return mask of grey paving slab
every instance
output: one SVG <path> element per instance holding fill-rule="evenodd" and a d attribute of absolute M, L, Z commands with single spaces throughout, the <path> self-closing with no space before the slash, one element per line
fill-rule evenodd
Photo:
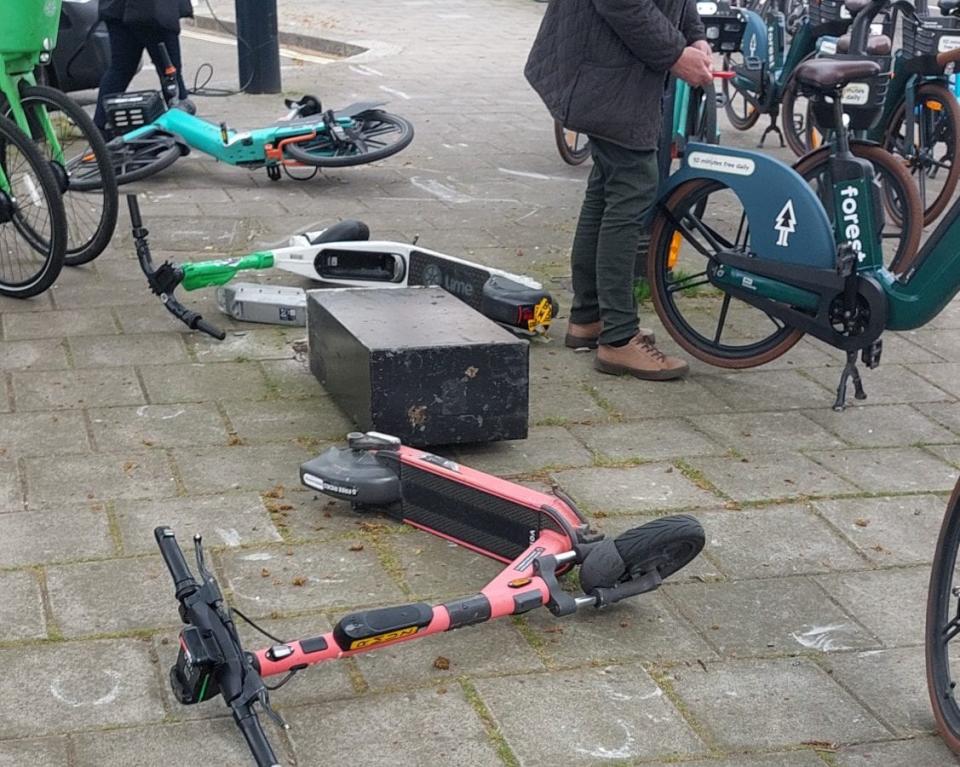
<path fill-rule="evenodd" d="M 112 337 L 93 335 L 69 339 L 69 345 L 76 368 L 89 368 L 112 367 L 131 365 L 163 365 L 188 361 L 187 352 L 179 333 L 170 332 L 161 334 L 125 335 Z"/>
<path fill-rule="evenodd" d="M 7 514 L 0 514 L 0 567 L 18 567 L 90 558 L 104 558 L 114 553 L 114 547 L 110 532 L 110 526 L 106 511 L 102 504 L 78 504 L 51 511 L 35 511 Z"/>
<path fill-rule="evenodd" d="M 549 468 L 590 466 L 593 462 L 592 455 L 576 437 L 566 428 L 558 426 L 535 426 L 529 430 L 527 439 L 457 447 L 455 453 L 457 460 L 472 468 L 499 476 L 537 473 Z"/>
<path fill-rule="evenodd" d="M 24 507 L 19 474 L 15 463 L 10 460 L 0 459 L 0 511 L 19 511 Z"/>
<path fill-rule="evenodd" d="M 312 397 L 316 397 L 325 393 L 318 381 L 314 378 L 305 362 L 294 359 L 289 360 L 263 360 L 260 365 L 267 380 L 271 396 L 280 399 L 302 399 Z"/>
<path fill-rule="evenodd" d="M 899 365 L 919 363 L 940 362 L 945 358 L 927 348 L 920 338 L 916 336 L 917 331 L 908 331 L 910 332 L 885 333 L 883 337 L 883 364 L 892 363 Z"/>
<path fill-rule="evenodd" d="M 939 402 L 935 403 L 919 403 L 913 406 L 930 419 L 944 426 L 955 433 L 960 432 L 960 403 L 954 402 L 950 403 Z"/>
<path fill-rule="evenodd" d="M 88 309 L 39 312 L 27 312 L 4 314 L 2 320 L 4 336 L 7 341 L 46 338 L 61 338 L 67 336 L 74 336 L 116 334 L 118 330 L 111 312 L 101 309 Z"/>
<path fill-rule="evenodd" d="M 598 396 L 616 412 L 626 419 L 645 417 L 678 417 L 699 413 L 717 413 L 729 411 L 730 406 L 709 389 L 696 376 L 668 383 L 642 381 L 609 376 L 598 376 L 589 383 L 596 389 Z"/>
<path fill-rule="evenodd" d="M 645 767 L 671 767 L 675 765 L 682 765 L 686 767 L 823 767 L 824 763 L 812 750 L 804 750 L 760 755 L 738 753 L 732 756 L 716 758 L 698 759 L 694 761 L 664 762 L 645 764 Z"/>
<path fill-rule="evenodd" d="M 928 366 L 924 364 L 906 366 L 886 364 L 882 364 L 876 370 L 864 372 L 863 383 L 868 398 L 861 403 L 850 396 L 847 402 L 855 407 L 866 407 L 883 404 L 953 401 L 955 397 L 954 393 L 941 385 L 936 379 L 927 375 L 924 371 Z M 834 392 L 839 381 L 841 367 L 818 369 L 806 372 Z M 828 409 L 832 402 L 832 396 L 824 408 Z M 942 364 L 938 363 L 935 367 L 942 368 Z"/>
<path fill-rule="evenodd" d="M 321 764 L 332 754 L 351 754 L 358 750 L 357 732 L 363 732 L 363 763 L 372 767 L 417 767 L 424 764 L 468 764 L 480 767 L 499 766 L 501 762 L 478 717 L 460 690 L 451 686 L 442 692 L 432 690 L 376 696 L 360 701 L 302 709 L 290 713 L 291 734 L 300 762 L 307 764 Z"/>
<path fill-rule="evenodd" d="M 960 467 L 960 446 L 956 445 L 931 445 L 926 447 L 927 451 L 941 458 L 955 468 Z"/>
<path fill-rule="evenodd" d="M 170 497 L 177 493 L 176 482 L 166 455 L 160 451 L 130 451 L 122 453 L 102 453 L 79 456 L 41 457 L 24 459 L 28 501 L 33 505 L 49 507 L 72 502 L 126 498 Z"/>
<path fill-rule="evenodd" d="M 173 455 L 186 488 L 190 493 L 209 493 L 232 490 L 250 489 L 264 492 L 278 485 L 293 487 L 299 486 L 299 464 L 313 456 L 312 451 L 294 444 L 280 444 L 263 446 L 250 446 L 238 445 L 220 448 L 207 448 L 195 450 L 184 448 L 174 449 Z"/>
<path fill-rule="evenodd" d="M 842 414 L 831 410 L 811 410 L 807 414 L 810 418 L 837 435 L 851 445 L 867 447 L 892 446 L 915 444 L 952 443 L 957 441 L 957 436 L 907 405 L 889 405 L 846 409 Z"/>
<path fill-rule="evenodd" d="M 806 659 L 781 659 L 777 660 L 732 661 L 707 665 L 707 670 L 692 667 L 670 673 L 672 685 L 689 712 L 723 748 L 776 748 L 814 742 L 840 744 L 888 737 L 887 730 L 824 672 Z"/>
<path fill-rule="evenodd" d="M 952 754 L 938 737 L 924 737 L 915 739 L 853 746 L 842 749 L 834 755 L 835 762 L 840 767 L 921 767 L 960 764 L 960 760 Z"/>
<path fill-rule="evenodd" d="M 706 530 L 708 553 L 731 578 L 771 577 L 845 570 L 862 569 L 866 562 L 846 541 L 833 534 L 825 523 L 804 507 L 790 505 L 767 507 L 762 509 L 699 513 L 698 517 Z"/>
<path fill-rule="evenodd" d="M 62 634 L 68 638 L 127 632 L 177 624 L 179 620 L 175 602 L 171 603 L 171 609 L 162 609 L 171 597 L 171 578 L 163 560 L 158 556 L 52 566 L 46 569 L 47 589 L 54 618 Z M 118 589 L 123 593 L 123 609 L 117 609 Z"/>
<path fill-rule="evenodd" d="M 711 644 L 726 656 L 755 656 L 776 653 L 814 651 L 826 653 L 861 648 L 877 648 L 878 643 L 871 634 L 848 615 L 829 601 L 815 583 L 805 578 L 781 578 L 777 579 L 702 584 L 692 583 L 669 586 L 667 593 L 676 608 L 694 623 Z M 745 609 L 750 616 L 749 621 L 743 618 Z"/>
<path fill-rule="evenodd" d="M 144 367 L 141 372 L 146 389 L 152 403 L 172 403 L 238 399 L 264 399 L 269 392 L 266 380 L 258 366 L 233 362 L 229 363 L 203 363 Z"/>
<path fill-rule="evenodd" d="M 14 298 L 6 296 L 0 296 L 0 312 L 6 313 L 45 311 L 50 311 L 53 307 L 49 291 L 27 299 Z"/>
<path fill-rule="evenodd" d="M 243 328 L 229 332 L 223 341 L 218 341 L 208 336 L 193 334 L 184 339 L 197 361 L 206 363 L 220 361 L 227 362 L 260 359 L 291 359 L 296 356 L 291 343 L 297 339 L 305 339 L 307 334 L 304 328 L 282 328 L 246 323 Z M 215 321 L 221 320 L 219 315 Z M 290 282 L 285 278 L 284 283 Z"/>
<path fill-rule="evenodd" d="M 714 505 L 720 500 L 716 495 L 697 486 L 672 465 L 660 463 L 627 468 L 618 468 L 575 469 L 553 473 L 552 477 L 582 508 L 594 512 L 612 512 L 628 513 L 647 510 L 672 509 Z"/>
<path fill-rule="evenodd" d="M 522 765 L 561 763 L 574 765 L 593 764 L 606 760 L 629 760 L 696 753 L 705 750 L 704 746 L 655 681 L 638 665 L 590 668 L 566 672 L 477 680 L 476 689 Z M 530 721 L 539 722 L 539 738 L 530 738 Z M 556 706 L 559 697 L 577 701 L 577 706 Z"/>
<path fill-rule="evenodd" d="M 475 594 L 503 570 L 503 564 L 448 541 L 420 532 L 414 532 L 405 535 L 393 536 L 388 543 L 391 555 L 398 563 L 401 576 L 417 597 L 453 598 Z"/>
<path fill-rule="evenodd" d="M 149 652 L 149 644 L 141 640 L 114 639 L 108 640 L 30 645 L 0 649 L 0 660 L 8 670 L 0 682 L 0 694 L 5 701 L 18 701 L 16 706 L 5 706 L 4 716 L 0 718 L 0 738 L 25 738 L 87 728 L 157 722 L 164 717 L 158 685 Z M 29 689 L 30 695 L 21 694 Z"/>
<path fill-rule="evenodd" d="M 956 469 L 948 465 L 921 449 L 912 447 L 901 447 L 821 452 L 816 454 L 816 460 L 863 490 L 874 493 L 893 492 L 932 492 L 951 490 L 957 480 Z"/>
<path fill-rule="evenodd" d="M 83 407 L 98 407 L 145 404 L 146 401 L 135 371 L 131 368 L 111 368 L 78 370 L 13 372 L 12 379 L 16 409 L 20 411 L 29 410 L 72 409 Z"/>
<path fill-rule="evenodd" d="M 702 433 L 682 419 L 645 419 L 606 425 L 573 427 L 574 434 L 601 460 L 623 461 L 636 460 L 651 461 L 702 455 L 713 455 L 722 453 L 725 448 Z"/>
<path fill-rule="evenodd" d="M 828 593 L 887 645 L 899 645 L 916 644 L 922 642 L 926 599 L 929 577 L 929 566 L 855 573 L 817 577 Z"/>
<path fill-rule="evenodd" d="M 67 748 L 67 737 L 60 736 L 42 739 L 28 740 L 9 740 L 0 742 L 0 767 L 17 767 L 28 764 L 37 767 L 62 767 L 68 763 Z"/>
<path fill-rule="evenodd" d="M 529 416 L 531 423 L 540 425 L 584 423 L 608 420 L 612 417 L 589 392 L 578 386 L 565 386 L 552 389 L 546 384 L 540 386 L 532 375 L 529 396 Z"/>
<path fill-rule="evenodd" d="M 281 538 L 268 513 L 260 496 L 250 491 L 184 498 L 150 499 L 115 502 L 115 511 L 120 538 L 124 552 L 129 554 L 154 553 L 156 549 L 153 533 L 154 528 L 161 525 L 172 528 L 183 545 L 187 545 L 195 534 L 203 535 L 205 545 L 211 548 L 245 546 L 265 543 L 280 542 Z"/>
<path fill-rule="evenodd" d="M 0 605 L 0 641 L 7 642 L 18 640 L 39 639 L 46 638 L 47 634 L 39 582 L 36 574 L 29 571 L 15 571 L 11 572 L 0 572 L 0 592 L 5 596 Z"/>
<path fill-rule="evenodd" d="M 689 464 L 723 493 L 737 501 L 756 501 L 849 493 L 857 490 L 856 486 L 803 455 L 783 452 L 743 457 L 692 458 Z"/>
<path fill-rule="evenodd" d="M 65 342 L 60 338 L 26 341 L 0 341 L 0 371 L 7 370 L 29 369 L 36 370 L 64 369 L 68 367 Z"/>
<path fill-rule="evenodd" d="M 947 505 L 946 496 L 923 495 L 889 498 L 865 498 L 817 501 L 812 507 L 838 528 L 844 536 L 866 557 L 878 565 L 926 564 L 932 561 L 936 541 Z"/>
<path fill-rule="evenodd" d="M 93 435 L 98 447 L 109 450 L 141 450 L 145 448 L 195 447 L 209 445 L 226 445 L 229 437 L 226 423 L 215 405 L 208 403 L 201 404 L 183 403 L 175 405 L 143 405 L 130 407 L 93 408 L 89 410 L 89 418 Z"/>
<path fill-rule="evenodd" d="M 352 422 L 345 417 L 333 401 L 327 397 L 316 397 L 307 402 L 288 400 L 273 400 L 261 402 L 227 402 L 223 407 L 237 435 L 246 442 L 253 444 L 276 441 L 298 441 L 304 444 L 318 444 L 327 440 L 343 441 L 346 434 L 354 428 Z"/>
<path fill-rule="evenodd" d="M 911 342 L 933 353 L 942 359 L 952 362 L 960 362 L 960 345 L 957 341 L 955 333 L 946 332 L 940 329 L 923 327 L 910 332 L 909 337 Z"/>
<path fill-rule="evenodd" d="M 930 704 L 926 681 L 924 651 L 922 646 L 878 651 L 832 655 L 822 661 L 836 680 L 901 736 L 914 735 L 935 730 L 935 723 Z"/>
<path fill-rule="evenodd" d="M 691 416 L 689 420 L 699 429 L 710 435 L 720 444 L 741 454 L 762 453 L 820 448 L 832 448 L 844 446 L 844 442 L 812 421 L 803 414 L 796 412 L 786 412 L 711 414 Z"/>
<path fill-rule="evenodd" d="M 232 598 L 241 609 L 255 615 L 297 610 L 313 610 L 364 605 L 382 606 L 389 603 L 403 601 L 403 594 L 380 563 L 373 548 L 357 539 L 292 547 L 279 546 L 249 549 L 224 554 L 222 559 L 225 584 L 232 592 Z"/>
<path fill-rule="evenodd" d="M 51 412 L 14 413 L 0 418 L 0 453 L 19 457 L 89 452 L 90 446 L 86 424 L 80 411 L 55 411 Z"/>
<path fill-rule="evenodd" d="M 829 408 L 833 398 L 829 391 L 795 370 L 759 370 L 747 374 L 737 373 L 703 375 L 698 378 L 699 382 L 724 402 L 736 410 L 773 410 L 778 411 L 805 408 Z"/>
<path fill-rule="evenodd" d="M 940 389 L 955 397 L 960 395 L 960 384 L 958 384 L 957 375 L 960 371 L 960 363 L 956 362 L 949 363 L 923 364 L 910 365 L 910 369 Z"/>
<path fill-rule="evenodd" d="M 77 763 L 83 765 L 128 765 L 132 767 L 149 767 L 160 764 L 186 764 L 196 759 L 199 753 L 212 764 L 242 764 L 250 760 L 249 751 L 232 719 L 222 718 L 214 721 L 130 728 L 76 735 L 72 740 Z M 273 731 L 272 736 L 280 743 Z"/>

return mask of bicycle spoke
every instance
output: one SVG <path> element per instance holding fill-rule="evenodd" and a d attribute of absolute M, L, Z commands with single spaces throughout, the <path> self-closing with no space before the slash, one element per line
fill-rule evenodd
<path fill-rule="evenodd" d="M 719 344 L 722 332 L 725 325 L 727 314 L 731 299 L 730 293 L 725 293 L 722 304 L 719 318 L 714 339 L 714 344 Z"/>

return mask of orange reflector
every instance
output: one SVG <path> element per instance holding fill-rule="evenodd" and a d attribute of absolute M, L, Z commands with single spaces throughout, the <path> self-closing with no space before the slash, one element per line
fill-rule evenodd
<path fill-rule="evenodd" d="M 938 101 L 929 100 L 925 102 L 925 106 L 932 111 L 939 112 L 943 110 L 943 105 Z"/>
<path fill-rule="evenodd" d="M 669 249 L 667 264 L 667 269 L 673 269 L 676 265 L 682 240 L 681 232 L 675 232 L 672 237 Z"/>
<path fill-rule="evenodd" d="M 508 582 L 508 586 L 511 588 L 520 588 L 524 586 L 528 585 L 532 582 L 532 578 L 526 577 L 524 578 L 520 578 L 514 579 Z"/>

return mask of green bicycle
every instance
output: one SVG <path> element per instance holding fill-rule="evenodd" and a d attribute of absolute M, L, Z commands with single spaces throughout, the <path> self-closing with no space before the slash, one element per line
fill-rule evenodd
<path fill-rule="evenodd" d="M 0 114 L 14 121 L 34 142 L 48 162 L 62 197 L 68 231 L 64 264 L 74 266 L 92 261 L 105 249 L 115 230 L 119 205 L 116 182 L 105 141 L 85 111 L 65 94 L 55 89 L 37 85 L 34 74 L 37 65 L 48 62 L 56 42 L 60 13 L 61 0 L 8 0 L 4 7 L 5 16 L 0 35 Z"/>

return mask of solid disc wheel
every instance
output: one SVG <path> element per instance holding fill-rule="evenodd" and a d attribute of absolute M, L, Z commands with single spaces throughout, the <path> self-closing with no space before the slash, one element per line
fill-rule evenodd
<path fill-rule="evenodd" d="M 61 182 L 68 230 L 68 241 L 64 264 L 75 267 L 93 260 L 107 247 L 114 233 L 118 214 L 118 195 L 116 179 L 104 139 L 86 112 L 66 95 L 52 88 L 33 86 L 22 89 L 21 102 L 29 123 L 31 136 L 49 162 L 54 165 L 54 173 Z M 55 142 L 51 142 L 43 127 L 43 112 L 48 116 Z"/>
<path fill-rule="evenodd" d="M 743 131 L 752 128 L 759 119 L 760 113 L 756 106 L 747 99 L 745 92 L 737 89 L 731 79 L 724 79 L 722 85 L 722 92 L 724 96 L 724 107 L 728 120 L 735 129 Z M 724 71 L 731 71 L 737 66 L 742 66 L 744 62 L 742 54 L 738 53 L 724 54 L 723 65 Z"/>
<path fill-rule="evenodd" d="M 705 542 L 705 533 L 699 521 L 691 515 L 678 515 L 657 519 L 622 533 L 613 541 L 626 567 L 626 573 L 631 578 L 638 578 L 654 570 L 658 571 L 661 578 L 665 579 L 691 562 L 701 551 Z"/>
<path fill-rule="evenodd" d="M 343 127 L 345 138 L 335 138 L 326 130 L 319 130 L 314 138 L 284 145 L 284 152 L 292 159 L 303 164 L 319 167 L 346 167 L 374 162 L 389 157 L 407 147 L 413 139 L 414 131 L 412 124 L 403 118 L 378 110 L 370 110 L 351 117 L 351 124 Z"/>
<path fill-rule="evenodd" d="M 712 365 L 729 368 L 742 368 L 760 365 L 779 357 L 797 343 L 803 334 L 779 320 L 713 286 L 707 272 L 718 264 L 715 255 L 723 249 L 751 256 L 750 223 L 737 195 L 722 183 L 700 179 L 694 179 L 679 185 L 656 213 L 652 224 L 648 260 L 648 278 L 657 314 L 672 337 L 690 354 Z"/>
<path fill-rule="evenodd" d="M 556 146 L 561 157 L 567 164 L 574 165 L 582 164 L 590 155 L 589 138 L 584 134 L 565 128 L 561 122 L 554 120 L 554 131 Z"/>
<path fill-rule="evenodd" d="M 902 162 L 879 146 L 852 140 L 850 148 L 854 156 L 868 160 L 873 166 L 876 177 L 881 186 L 884 219 L 879 229 L 884 256 L 883 263 L 894 275 L 907 272 L 917 254 L 923 230 L 923 212 L 916 186 Z M 792 167 L 807 180 L 823 204 L 829 218 L 834 216 L 834 182 L 830 169 L 830 147 L 826 146 L 803 157 Z"/>
<path fill-rule="evenodd" d="M 927 599 L 925 634 L 926 674 L 929 695 L 938 729 L 947 745 L 960 755 L 960 709 L 956 696 L 957 678 L 957 665 L 960 661 L 960 602 L 960 571 L 958 567 L 958 551 L 960 547 L 960 482 L 948 502 L 935 552 Z"/>
<path fill-rule="evenodd" d="M 31 140 L 6 118 L 0 117 L 0 294 L 21 298 L 37 295 L 51 286 L 62 269 L 67 243 L 67 228 L 60 187 L 50 165 Z"/>
<path fill-rule="evenodd" d="M 146 135 L 129 139 L 123 137 L 111 141 L 108 146 L 115 171 L 118 184 L 126 184 L 142 180 L 158 173 L 173 164 L 183 154 L 173 135 L 159 130 Z"/>
<path fill-rule="evenodd" d="M 917 88 L 913 133 L 913 151 L 906 145 L 905 104 L 901 104 L 891 118 L 886 134 L 885 145 L 887 150 L 903 158 L 919 190 L 926 225 L 932 223 L 943 211 L 951 200 L 960 176 L 958 137 L 960 130 L 960 108 L 954 95 L 941 83 L 926 83 Z"/>

